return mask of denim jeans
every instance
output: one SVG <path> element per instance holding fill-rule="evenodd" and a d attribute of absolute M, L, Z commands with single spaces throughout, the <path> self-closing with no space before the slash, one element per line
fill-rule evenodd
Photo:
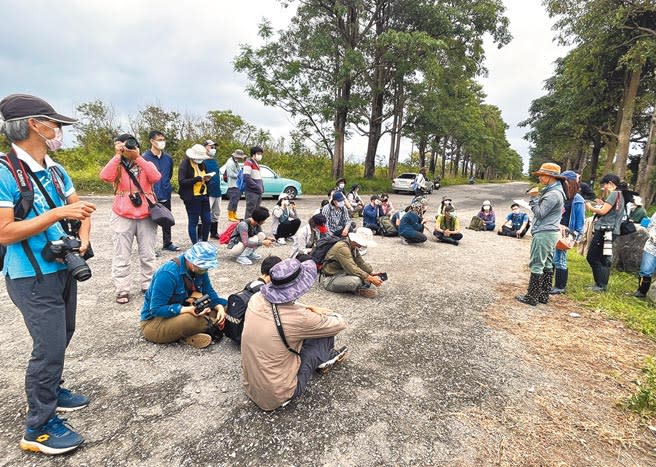
<path fill-rule="evenodd" d="M 643 254 L 640 267 L 640 271 L 639 275 L 642 277 L 651 277 L 656 270 L 656 256 L 653 255 L 643 250 Z"/>
<path fill-rule="evenodd" d="M 567 250 L 560 250 L 556 249 L 555 252 L 553 260 L 554 267 L 557 269 L 561 269 L 566 270 L 567 268 Z"/>
<path fill-rule="evenodd" d="M 193 245 L 200 240 L 207 241 L 210 233 L 211 215 L 208 196 L 205 195 L 201 196 L 195 196 L 189 201 L 185 201 L 185 205 L 188 217 L 188 234 Z M 197 234 L 197 226 L 200 218 L 202 225 L 201 239 L 198 239 Z"/>

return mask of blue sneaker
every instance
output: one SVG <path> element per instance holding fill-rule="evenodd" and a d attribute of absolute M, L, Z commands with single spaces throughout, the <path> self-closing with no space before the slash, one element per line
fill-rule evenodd
<path fill-rule="evenodd" d="M 65 453 L 73 450 L 80 446 L 84 441 L 83 437 L 73 430 L 71 426 L 65 423 L 65 419 L 61 419 L 57 416 L 53 416 L 46 424 L 34 429 L 28 428 L 20 442 L 20 448 L 27 451 L 38 452 L 50 455 L 56 455 Z"/>
<path fill-rule="evenodd" d="M 89 398 L 85 396 L 60 387 L 57 393 L 57 406 L 56 410 L 60 412 L 70 412 L 81 409 L 85 407 L 89 404 Z"/>

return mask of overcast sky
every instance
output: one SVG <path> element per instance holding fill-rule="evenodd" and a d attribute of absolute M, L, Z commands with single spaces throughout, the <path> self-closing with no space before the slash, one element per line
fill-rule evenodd
<path fill-rule="evenodd" d="M 250 123 L 270 131 L 274 137 L 286 136 L 293 125 L 284 112 L 250 99 L 245 93 L 246 77 L 233 71 L 232 62 L 242 43 L 257 44 L 257 25 L 264 16 L 272 21 L 275 29 L 284 28 L 293 13 L 274 0 L 215 1 L 115 0 L 111 2 L 61 0 L 56 2 L 39 0 L 0 0 L 3 23 L 0 33 L 0 96 L 20 92 L 35 94 L 46 99 L 61 113 L 71 113 L 78 104 L 98 99 L 113 106 L 119 116 L 133 115 L 147 104 L 157 104 L 168 110 L 175 110 L 184 114 L 203 115 L 207 110 L 230 109 Z M 505 0 L 513 41 L 499 51 L 488 43 L 486 64 L 489 76 L 481 80 L 488 95 L 487 102 L 499 106 L 509 127 L 508 138 L 512 146 L 526 159 L 528 155 L 528 143 L 521 138 L 526 130 L 516 127 L 516 123 L 526 118 L 530 101 L 541 95 L 543 82 L 552 73 L 554 60 L 564 52 L 552 42 L 551 22 L 538 0 Z M 346 154 L 362 159 L 367 145 L 363 138 L 355 138 L 347 143 Z M 389 145 L 384 139 L 379 146 L 378 154 L 387 154 Z M 402 147 L 402 160 L 409 154 L 411 146 L 407 141 Z"/>

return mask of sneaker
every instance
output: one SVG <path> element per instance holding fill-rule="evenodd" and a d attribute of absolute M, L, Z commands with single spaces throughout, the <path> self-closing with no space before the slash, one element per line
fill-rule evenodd
<path fill-rule="evenodd" d="M 73 450 L 80 446 L 84 441 L 83 437 L 73 430 L 71 426 L 58 416 L 54 416 L 45 424 L 37 428 L 27 428 L 20 443 L 20 448 L 27 451 L 38 452 L 50 455 L 62 454 Z"/>
<path fill-rule="evenodd" d="M 81 394 L 75 393 L 65 388 L 60 387 L 57 393 L 57 406 L 56 410 L 62 412 L 70 412 L 84 408 L 89 404 L 89 398 Z"/>
<path fill-rule="evenodd" d="M 345 346 L 338 349 L 331 349 L 330 354 L 330 359 L 320 364 L 317 368 L 317 372 L 324 374 L 331 370 L 335 365 L 340 363 L 347 358 L 349 352 L 347 347 Z"/>
<path fill-rule="evenodd" d="M 250 258 L 246 256 L 237 256 L 236 261 L 238 263 L 244 265 L 249 265 L 253 264 Z"/>
<path fill-rule="evenodd" d="M 183 342 L 193 347 L 198 349 L 202 349 L 207 347 L 212 343 L 212 338 L 209 334 L 203 333 L 199 333 L 185 338 L 184 337 Z"/>
<path fill-rule="evenodd" d="M 248 256 L 249 259 L 254 261 L 259 260 L 263 257 L 262 256 L 254 252 Z"/>
<path fill-rule="evenodd" d="M 606 291 L 606 287 L 600 286 L 595 284 L 595 285 L 587 287 L 588 290 L 595 292 L 604 292 Z"/>
<path fill-rule="evenodd" d="M 377 292 L 375 288 L 373 287 L 358 287 L 356 290 L 356 294 L 363 297 L 370 298 L 374 298 L 377 296 Z"/>
<path fill-rule="evenodd" d="M 176 245 L 172 243 L 169 243 L 169 244 L 163 247 L 163 250 L 174 252 L 180 251 L 180 248 Z"/>
<path fill-rule="evenodd" d="M 286 242 L 285 238 L 279 238 L 277 241 L 278 244 L 282 245 L 286 245 Z"/>
<path fill-rule="evenodd" d="M 403 244 L 408 245 L 409 243 L 406 239 L 402 237 L 401 239 L 402 243 Z"/>
<path fill-rule="evenodd" d="M 563 289 L 554 287 L 550 290 L 549 294 L 556 295 L 563 294 L 565 293 L 565 289 Z"/>

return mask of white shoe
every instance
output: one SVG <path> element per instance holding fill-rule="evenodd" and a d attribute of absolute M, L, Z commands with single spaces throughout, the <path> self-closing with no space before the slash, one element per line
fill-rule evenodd
<path fill-rule="evenodd" d="M 262 256 L 254 252 L 247 256 L 251 260 L 258 260 L 262 258 Z"/>
<path fill-rule="evenodd" d="M 236 261 L 238 263 L 244 265 L 249 265 L 253 264 L 251 260 L 249 257 L 239 255 L 241 256 L 237 256 Z"/>
<path fill-rule="evenodd" d="M 277 241 L 277 243 L 282 245 L 286 245 L 286 241 L 285 238 L 279 238 Z"/>

